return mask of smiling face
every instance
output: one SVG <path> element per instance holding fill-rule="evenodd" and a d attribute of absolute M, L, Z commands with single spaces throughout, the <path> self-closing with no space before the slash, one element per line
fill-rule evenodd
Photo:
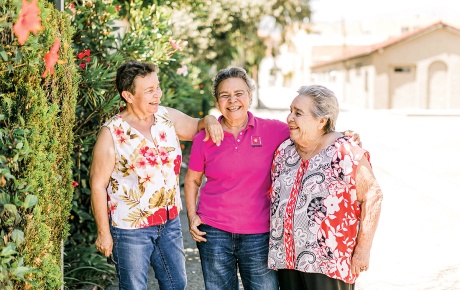
<path fill-rule="evenodd" d="M 237 124 L 243 122 L 247 117 L 247 113 L 251 102 L 252 94 L 246 83 L 243 79 L 239 78 L 229 78 L 222 81 L 219 85 L 217 89 L 217 107 L 221 112 L 226 121 L 230 124 L 234 123 Z"/>
<path fill-rule="evenodd" d="M 290 113 L 287 118 L 287 122 L 289 127 L 290 133 L 290 138 L 296 143 L 301 145 L 305 145 L 313 141 L 317 140 L 318 137 L 324 134 L 324 126 L 328 120 L 325 118 L 318 118 L 314 116 L 312 112 L 315 107 L 315 104 L 313 100 L 310 96 L 299 95 L 292 101 L 290 109 Z"/>
<path fill-rule="evenodd" d="M 137 76 L 134 80 L 134 92 L 124 91 L 122 93 L 123 98 L 125 99 L 128 105 L 132 106 L 132 109 L 142 115 L 151 115 L 157 112 L 162 94 L 158 77 L 156 73 L 151 73 L 145 76 Z"/>

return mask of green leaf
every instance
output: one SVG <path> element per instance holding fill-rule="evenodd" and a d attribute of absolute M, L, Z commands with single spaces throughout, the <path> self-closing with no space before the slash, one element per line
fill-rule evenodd
<path fill-rule="evenodd" d="M 0 193 L 0 205 L 2 205 L 6 204 L 10 202 L 10 195 L 6 193 Z"/>
<path fill-rule="evenodd" d="M 0 256 L 5 257 L 13 255 L 17 253 L 16 249 L 16 245 L 13 243 L 8 243 L 2 250 L 0 253 Z"/>
<path fill-rule="evenodd" d="M 23 231 L 16 229 L 14 229 L 12 233 L 12 239 L 18 246 L 22 244 L 23 243 L 25 239 L 24 240 L 24 235 Z"/>
<path fill-rule="evenodd" d="M 30 194 L 26 196 L 23 206 L 26 209 L 30 208 L 34 206 L 38 203 L 38 197 L 34 195 Z"/>
<path fill-rule="evenodd" d="M 5 204 L 4 207 L 4 209 L 10 212 L 15 216 L 17 213 L 17 209 L 15 205 L 13 204 L 7 203 L 9 204 Z"/>
<path fill-rule="evenodd" d="M 38 271 L 33 269 L 33 268 L 21 266 L 20 267 L 14 268 L 12 272 L 12 274 L 18 277 L 23 278 L 23 275 L 29 273 L 36 272 Z"/>

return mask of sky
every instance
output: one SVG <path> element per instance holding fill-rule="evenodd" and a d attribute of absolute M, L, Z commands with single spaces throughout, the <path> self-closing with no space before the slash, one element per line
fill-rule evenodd
<path fill-rule="evenodd" d="M 443 17 L 460 17 L 460 0 L 311 0 L 311 7 L 313 11 L 312 22 L 331 21 L 335 21 L 339 20 L 352 21 L 379 18 L 386 18 L 406 16 L 428 15 L 440 18 Z"/>

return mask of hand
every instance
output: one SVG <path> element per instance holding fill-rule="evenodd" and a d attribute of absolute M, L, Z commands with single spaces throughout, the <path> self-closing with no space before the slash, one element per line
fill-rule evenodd
<path fill-rule="evenodd" d="M 189 230 L 192 237 L 196 242 L 206 242 L 206 240 L 204 237 L 206 234 L 206 232 L 203 232 L 198 229 L 198 226 L 202 224 L 201 218 L 197 215 L 192 216 L 194 217 L 189 218 Z"/>
<path fill-rule="evenodd" d="M 211 136 L 212 141 L 218 146 L 220 146 L 222 139 L 223 141 L 224 135 L 223 130 L 221 125 L 217 120 L 217 118 L 211 115 L 208 115 L 204 118 L 205 130 L 206 135 L 203 141 L 207 141 Z"/>
<path fill-rule="evenodd" d="M 113 241 L 112 237 L 110 233 L 106 234 L 99 234 L 96 240 L 95 245 L 97 250 L 102 253 L 105 257 L 109 257 L 112 253 L 113 245 Z"/>
<path fill-rule="evenodd" d="M 351 130 L 347 130 L 343 132 L 344 137 L 345 136 L 353 138 L 352 139 L 352 141 L 356 142 L 361 148 L 362 146 L 362 142 L 361 142 L 359 133 L 355 132 Z"/>
<path fill-rule="evenodd" d="M 367 271 L 369 268 L 369 261 L 370 251 L 364 251 L 357 248 L 356 247 L 351 260 L 351 270 L 352 274 L 358 274 L 361 272 Z"/>

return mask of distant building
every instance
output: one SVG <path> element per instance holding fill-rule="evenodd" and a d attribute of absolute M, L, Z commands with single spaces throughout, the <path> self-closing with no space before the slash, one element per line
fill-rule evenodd
<path fill-rule="evenodd" d="M 310 66 L 312 83 L 321 83 L 334 89 L 345 103 L 364 108 L 381 109 L 460 109 L 460 30 L 443 22 L 438 22 L 429 26 L 404 34 L 399 37 L 373 45 L 349 51 L 340 57 Z"/>
<path fill-rule="evenodd" d="M 349 23 L 341 22 L 320 23 L 303 25 L 293 25 L 286 34 L 284 42 L 279 44 L 278 53 L 275 57 L 268 53 L 260 65 L 259 76 L 259 85 L 260 89 L 275 87 L 285 87 L 295 90 L 301 86 L 316 83 L 326 85 L 335 92 L 341 104 L 351 105 L 363 108 L 384 109 L 395 108 L 410 109 L 460 109 L 460 29 L 441 21 L 431 22 L 429 18 L 417 17 L 398 20 L 381 20 Z M 261 101 L 266 103 L 270 102 L 261 94 Z"/>

